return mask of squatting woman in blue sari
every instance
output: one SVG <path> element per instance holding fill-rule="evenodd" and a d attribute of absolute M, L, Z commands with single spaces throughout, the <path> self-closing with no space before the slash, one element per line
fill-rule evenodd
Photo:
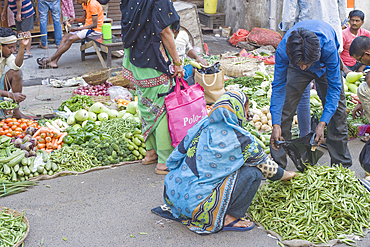
<path fill-rule="evenodd" d="M 248 98 L 241 92 L 231 91 L 225 93 L 216 103 L 211 112 L 188 131 L 186 136 L 169 157 L 166 164 L 170 172 L 165 178 L 164 199 L 174 218 L 179 219 L 191 230 L 199 234 L 208 234 L 226 230 L 245 231 L 253 228 L 254 223 L 243 218 L 259 186 L 263 176 L 273 181 L 278 180 L 288 180 L 295 176 L 295 172 L 285 171 L 274 162 L 270 160 L 253 136 L 242 127 L 245 121 L 249 106 Z"/>

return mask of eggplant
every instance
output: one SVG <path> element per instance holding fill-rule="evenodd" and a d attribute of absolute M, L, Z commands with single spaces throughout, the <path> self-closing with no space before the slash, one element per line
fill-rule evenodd
<path fill-rule="evenodd" d="M 19 138 L 14 141 L 14 146 L 18 148 L 20 148 L 20 147 L 23 143 L 23 139 L 21 138 Z"/>
<path fill-rule="evenodd" d="M 29 152 L 27 150 L 23 150 L 25 154 L 25 157 L 28 158 L 29 156 Z"/>

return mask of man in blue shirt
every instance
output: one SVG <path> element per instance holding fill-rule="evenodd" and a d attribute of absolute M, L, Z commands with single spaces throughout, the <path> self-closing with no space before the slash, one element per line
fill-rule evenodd
<path fill-rule="evenodd" d="M 340 59 L 338 51 L 340 46 L 335 31 L 330 25 L 323 21 L 319 20 L 305 20 L 294 25 L 285 35 L 276 50 L 274 81 L 272 83 L 271 110 L 273 128 L 271 139 L 271 151 L 274 157 L 274 152 L 278 152 L 279 146 L 275 144 L 275 140 L 291 139 L 291 124 L 298 104 L 307 85 L 314 79 L 322 94 L 322 100 L 324 107 L 323 113 L 319 123 L 315 131 L 316 135 L 315 141 L 320 145 L 324 138 L 324 129 L 327 124 L 327 138 L 326 142 L 331 158 L 331 164 L 341 164 L 347 167 L 352 165 L 351 158 L 347 144 L 348 140 L 345 97 L 342 85 L 342 78 L 340 74 Z"/>

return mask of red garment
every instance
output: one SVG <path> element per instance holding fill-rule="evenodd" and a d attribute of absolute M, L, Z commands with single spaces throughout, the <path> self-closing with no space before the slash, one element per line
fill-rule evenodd
<path fill-rule="evenodd" d="M 370 31 L 360 28 L 358 31 L 357 36 L 353 35 L 350 31 L 350 28 L 347 28 L 342 31 L 343 39 L 343 50 L 341 54 L 341 58 L 346 66 L 353 66 L 356 64 L 356 60 L 352 57 L 350 56 L 349 51 L 350 46 L 352 42 L 356 37 L 361 36 L 365 36 L 370 37 Z"/>

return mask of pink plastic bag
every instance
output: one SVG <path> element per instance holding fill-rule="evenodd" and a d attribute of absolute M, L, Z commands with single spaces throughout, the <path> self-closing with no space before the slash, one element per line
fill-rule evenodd
<path fill-rule="evenodd" d="M 229 39 L 229 43 L 235 46 L 237 46 L 238 42 L 246 41 L 246 39 L 249 33 L 249 31 L 244 29 L 238 29 L 236 33 L 233 33 L 232 37 Z"/>
<path fill-rule="evenodd" d="M 175 91 L 165 97 L 165 102 L 167 110 L 168 125 L 170 134 L 172 141 L 172 146 L 176 147 L 182 140 L 186 135 L 188 130 L 196 124 L 202 117 L 207 115 L 206 103 L 204 95 L 204 89 L 198 84 L 193 85 L 189 87 L 185 81 L 181 78 L 181 84 L 185 87 L 182 91 L 180 87 L 180 82 L 178 78 L 176 78 L 176 82 Z"/>

